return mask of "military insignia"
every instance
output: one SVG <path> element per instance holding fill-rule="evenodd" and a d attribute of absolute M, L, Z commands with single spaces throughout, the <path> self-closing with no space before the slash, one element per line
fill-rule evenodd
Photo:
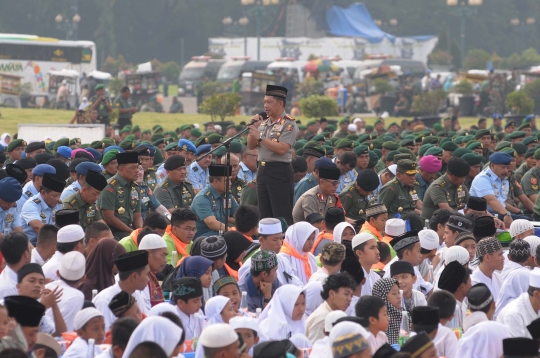
<path fill-rule="evenodd" d="M 21 143 L 22 146 L 26 146 L 27 144 L 27 142 L 23 140 Z"/>
<path fill-rule="evenodd" d="M 519 184 L 517 180 L 514 181 L 514 182 L 517 187 L 521 190 L 522 190 L 522 188 L 520 184 Z"/>
<path fill-rule="evenodd" d="M 535 177 L 531 177 L 531 184 L 536 185 L 538 182 L 536 178 Z"/>
<path fill-rule="evenodd" d="M 37 199 L 32 200 L 37 204 L 41 203 L 41 200 L 36 198 Z"/>
<path fill-rule="evenodd" d="M 31 191 L 27 191 L 26 193 L 25 191 L 25 195 L 29 196 L 28 197 L 32 196 L 32 195 Z"/>
<path fill-rule="evenodd" d="M 125 213 L 125 209 L 122 207 L 121 207 L 117 209 L 118 214 L 123 215 Z"/>
<path fill-rule="evenodd" d="M 208 143 L 208 138 L 205 138 L 204 141 L 206 143 Z"/>
<path fill-rule="evenodd" d="M 70 203 L 71 205 L 72 203 L 72 205 L 76 203 L 76 199 L 73 199 Z"/>
<path fill-rule="evenodd" d="M 197 172 L 198 171 L 198 167 L 194 167 L 192 170 L 195 172 Z"/>
<path fill-rule="evenodd" d="M 46 219 L 46 215 L 43 213 L 41 213 L 40 216 L 42 219 Z"/>
<path fill-rule="evenodd" d="M 12 222 L 14 221 L 14 217 L 13 214 L 7 214 L 5 218 L 5 222 L 8 223 Z"/>
<path fill-rule="evenodd" d="M 112 193 L 113 191 L 114 193 L 114 189 L 109 187 L 108 186 L 107 191 Z"/>
<path fill-rule="evenodd" d="M 363 215 L 364 211 L 365 210 L 360 209 L 362 210 L 359 210 L 358 214 L 361 215 Z"/>
<path fill-rule="evenodd" d="M 532 185 L 533 190 L 538 190 L 538 186 L 536 185 Z"/>
<path fill-rule="evenodd" d="M 240 191 L 242 190 L 242 187 L 241 186 L 237 186 L 237 190 Z"/>
<path fill-rule="evenodd" d="M 117 184 L 117 180 L 115 179 L 113 179 L 109 184 L 114 186 L 115 185 Z"/>
<path fill-rule="evenodd" d="M 289 131 L 293 131 L 294 127 L 292 124 L 288 124 L 290 125 L 287 125 L 286 129 Z"/>
<path fill-rule="evenodd" d="M 403 209 L 404 208 L 400 207 L 396 210 L 401 213 L 403 210 Z"/>

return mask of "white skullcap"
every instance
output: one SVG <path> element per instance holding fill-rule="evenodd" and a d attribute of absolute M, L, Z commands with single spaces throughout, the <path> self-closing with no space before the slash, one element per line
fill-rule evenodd
<path fill-rule="evenodd" d="M 248 329 L 253 330 L 253 331 L 258 333 L 259 331 L 258 321 L 256 319 L 246 316 L 236 316 L 232 318 L 231 318 L 229 322 L 229 325 L 234 329 Z"/>
<path fill-rule="evenodd" d="M 275 218 L 265 218 L 259 221 L 258 232 L 261 235 L 269 235 L 281 233 L 283 232 L 282 226 L 280 220 Z"/>
<path fill-rule="evenodd" d="M 67 253 L 62 257 L 59 269 L 59 273 L 61 277 L 67 280 L 72 281 L 77 281 L 81 279 L 85 274 L 85 258 L 83 254 L 77 251 L 72 251 Z"/>
<path fill-rule="evenodd" d="M 387 168 L 395 177 L 397 170 L 397 164 L 393 164 L 391 165 Z"/>
<path fill-rule="evenodd" d="M 339 318 L 346 317 L 347 315 L 346 313 L 340 310 L 334 310 L 336 311 L 331 311 L 326 317 L 324 323 L 324 328 L 325 332 L 329 333 L 332 329 L 334 324 Z"/>
<path fill-rule="evenodd" d="M 401 219 L 397 218 L 391 218 L 386 221 L 385 228 L 385 234 L 394 237 L 398 236 L 404 233 L 405 233 L 405 221 Z"/>
<path fill-rule="evenodd" d="M 62 227 L 58 232 L 57 235 L 57 243 L 70 243 L 79 241 L 83 239 L 85 235 L 83 228 L 79 225 L 73 224 Z"/>
<path fill-rule="evenodd" d="M 529 230 L 534 229 L 534 228 L 533 224 L 529 221 L 524 219 L 515 219 L 511 224 L 509 230 L 509 232 L 512 238 Z"/>
<path fill-rule="evenodd" d="M 529 285 L 530 286 L 537 288 L 540 288 L 540 268 L 536 268 L 531 271 L 530 270 Z"/>
<path fill-rule="evenodd" d="M 466 265 L 469 261 L 469 254 L 467 250 L 463 247 L 456 245 L 446 249 L 445 256 L 445 265 L 447 265 L 452 262 L 455 261 L 459 262 L 462 265 Z"/>
<path fill-rule="evenodd" d="M 531 252 L 531 256 L 536 257 L 536 252 L 537 248 L 540 244 L 540 239 L 538 236 L 530 235 L 532 236 L 527 236 L 527 237 L 522 240 L 524 240 L 529 243 Z"/>
<path fill-rule="evenodd" d="M 354 236 L 352 240 L 352 247 L 353 249 L 362 244 L 370 240 L 374 239 L 376 238 L 372 235 L 365 232 L 364 232 Z"/>
<path fill-rule="evenodd" d="M 83 97 L 82 100 L 84 102 L 88 101 L 88 98 L 87 97 Z"/>
<path fill-rule="evenodd" d="M 353 122 L 353 123 L 357 124 L 356 123 L 360 122 L 364 122 L 364 120 L 358 117 L 354 119 Z"/>
<path fill-rule="evenodd" d="M 350 123 L 352 124 L 349 124 L 347 128 L 349 132 L 356 132 L 358 128 L 357 128 L 356 124 Z"/>
<path fill-rule="evenodd" d="M 74 319 L 74 329 L 77 330 L 82 328 L 89 321 L 93 318 L 103 316 L 103 315 L 100 311 L 93 307 L 89 307 L 77 312 Z"/>
<path fill-rule="evenodd" d="M 167 248 L 166 242 L 165 241 L 162 236 L 160 236 L 156 234 L 149 234 L 144 236 L 139 244 L 139 250 L 150 250 L 163 248 Z"/>
<path fill-rule="evenodd" d="M 218 132 L 221 132 L 222 128 L 220 125 L 214 125 L 214 129 Z"/>
<path fill-rule="evenodd" d="M 199 339 L 199 344 L 202 344 L 203 347 L 212 348 L 221 348 L 226 347 L 232 344 L 238 340 L 238 336 L 233 327 L 228 324 L 222 323 L 217 323 L 206 327 L 202 332 Z"/>
<path fill-rule="evenodd" d="M 439 238 L 438 234 L 434 231 L 430 229 L 424 229 L 418 232 L 418 236 L 420 241 L 421 247 L 422 248 L 426 250 L 431 250 L 436 249 L 439 245 Z"/>
<path fill-rule="evenodd" d="M 200 129 L 200 125 L 198 123 L 194 123 L 193 125 L 196 129 Z"/>

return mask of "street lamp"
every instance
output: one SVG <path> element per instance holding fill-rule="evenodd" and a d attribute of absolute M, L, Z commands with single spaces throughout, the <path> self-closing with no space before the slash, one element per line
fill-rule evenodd
<path fill-rule="evenodd" d="M 380 28 L 382 29 L 386 28 L 386 30 L 391 31 L 395 29 L 395 26 L 396 28 L 398 24 L 398 20 L 394 18 L 391 19 L 387 21 L 384 21 L 379 19 L 375 19 L 373 20 L 376 25 Z"/>
<path fill-rule="evenodd" d="M 263 13 L 265 7 L 280 5 L 280 0 L 241 0 L 241 4 L 245 6 L 254 6 L 252 11 L 256 17 L 256 23 L 257 45 L 257 60 L 260 60 L 260 46 L 261 24 L 261 17 Z M 250 12 L 248 10 L 248 15 Z"/>
<path fill-rule="evenodd" d="M 222 21 L 223 25 L 227 26 L 232 24 L 233 21 L 231 17 L 225 17 Z"/>
<path fill-rule="evenodd" d="M 461 64 L 463 67 L 465 56 L 465 29 L 466 25 L 465 21 L 466 17 L 475 14 L 475 10 L 471 7 L 477 6 L 481 6 L 484 0 L 447 0 L 447 6 L 458 6 L 457 10 L 450 12 L 454 15 L 458 15 L 461 19 Z"/>
<path fill-rule="evenodd" d="M 524 37 L 529 34 L 529 32 L 536 23 L 536 18 L 529 17 L 523 21 L 518 18 L 514 18 L 510 20 L 510 24 L 511 24 L 516 33 L 515 46 L 515 51 L 519 53 L 519 46 L 520 40 Z"/>

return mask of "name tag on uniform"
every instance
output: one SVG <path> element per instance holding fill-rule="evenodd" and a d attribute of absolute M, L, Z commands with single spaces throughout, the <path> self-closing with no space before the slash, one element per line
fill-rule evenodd
<path fill-rule="evenodd" d="M 144 204 L 148 202 L 150 200 L 149 197 L 143 197 L 142 202 Z"/>
<path fill-rule="evenodd" d="M 419 199 L 417 194 L 411 194 L 411 198 L 414 200 L 418 200 Z"/>
<path fill-rule="evenodd" d="M 281 131 L 283 129 L 283 125 L 274 125 L 272 129 L 273 132 Z"/>
<path fill-rule="evenodd" d="M 95 211 L 88 211 L 87 213 L 87 217 L 95 217 Z"/>
<path fill-rule="evenodd" d="M 461 198 L 465 196 L 465 192 L 463 191 L 459 191 L 458 193 L 458 197 Z"/>

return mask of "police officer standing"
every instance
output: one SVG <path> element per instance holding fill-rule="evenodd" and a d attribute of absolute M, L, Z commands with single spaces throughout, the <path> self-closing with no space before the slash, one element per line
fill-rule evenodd
<path fill-rule="evenodd" d="M 141 202 L 139 195 L 138 187 L 135 183 L 138 176 L 139 164 L 137 152 L 126 152 L 116 154 L 116 159 L 118 163 L 118 173 L 108 180 L 107 188 L 102 191 L 98 200 L 98 206 L 101 210 L 104 221 L 111 229 L 114 236 L 118 238 L 122 238 L 130 235 L 133 230 L 142 227 Z"/>
<path fill-rule="evenodd" d="M 192 184 L 187 179 L 187 172 L 185 158 L 180 155 L 175 155 L 168 158 L 165 162 L 164 167 L 167 172 L 166 178 L 158 184 L 154 193 L 159 202 L 171 213 L 176 209 L 181 208 L 190 208 L 193 199 L 195 195 Z"/>
<path fill-rule="evenodd" d="M 366 220 L 366 211 L 369 206 L 375 204 L 374 196 L 370 194 L 380 185 L 379 177 L 373 170 L 365 169 L 366 170 L 361 170 L 353 183 L 345 187 L 339 196 L 344 210 L 346 214 L 346 217 L 356 221 L 359 220 Z"/>
<path fill-rule="evenodd" d="M 257 174 L 257 192 L 259 208 L 261 212 L 261 218 L 276 217 L 284 217 L 288 224 L 293 224 L 292 212 L 293 206 L 294 182 L 294 173 L 291 165 L 292 151 L 299 131 L 294 119 L 285 113 L 285 109 L 287 94 L 287 89 L 280 86 L 267 85 L 264 101 L 264 108 L 269 118 L 263 121 L 258 114 L 251 119 L 257 122 L 250 126 L 250 131 L 248 137 L 247 147 L 251 150 L 259 147 L 258 159 L 259 167 Z"/>
<path fill-rule="evenodd" d="M 93 170 L 88 170 L 85 177 L 84 181 L 80 190 L 68 196 L 61 202 L 64 209 L 78 210 L 79 216 L 79 224 L 85 229 L 92 223 L 95 221 L 103 221 L 101 213 L 96 206 L 96 202 L 102 191 L 107 185 L 107 181 L 104 176 L 97 171 Z"/>
<path fill-rule="evenodd" d="M 132 125 L 132 118 L 134 113 L 138 112 L 138 109 L 132 105 L 130 98 L 130 90 L 128 86 L 122 87 L 120 95 L 114 100 L 115 108 L 119 109 L 118 127 L 122 128 L 127 125 Z"/>
<path fill-rule="evenodd" d="M 105 96 L 105 89 L 103 84 L 99 84 L 95 86 L 95 95 L 91 97 L 89 101 L 91 110 L 97 110 L 97 119 L 99 123 L 104 124 L 110 124 L 110 120 L 109 116 L 112 111 L 112 106 L 109 98 Z"/>

